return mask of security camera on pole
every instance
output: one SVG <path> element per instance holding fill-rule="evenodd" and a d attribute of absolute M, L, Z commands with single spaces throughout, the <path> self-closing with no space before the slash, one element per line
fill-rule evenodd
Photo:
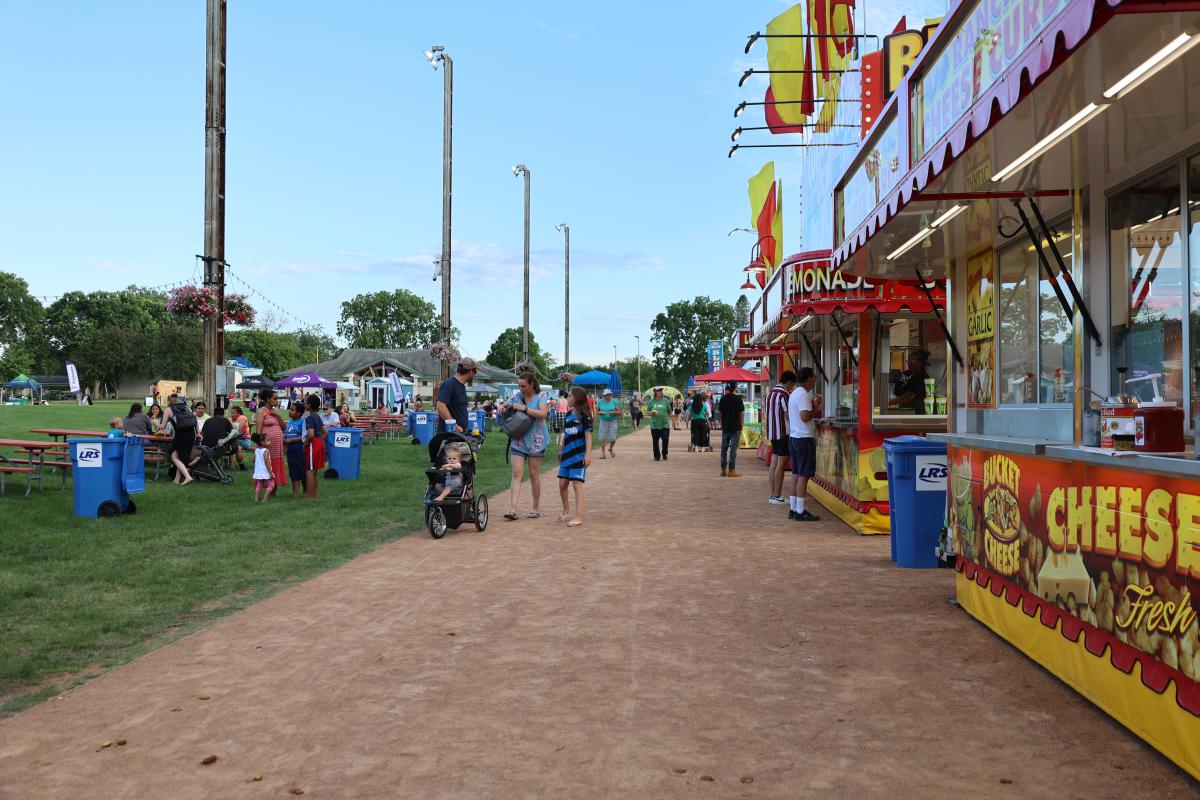
<path fill-rule="evenodd" d="M 443 66 L 444 82 L 443 174 L 442 244 L 439 262 L 442 300 L 441 317 L 441 341 L 449 345 L 451 337 L 451 240 L 452 200 L 452 120 L 453 98 L 453 62 L 443 46 L 434 46 L 423 53 L 435 71 Z M 440 379 L 444 380 L 449 377 L 450 363 L 443 360 Z"/>

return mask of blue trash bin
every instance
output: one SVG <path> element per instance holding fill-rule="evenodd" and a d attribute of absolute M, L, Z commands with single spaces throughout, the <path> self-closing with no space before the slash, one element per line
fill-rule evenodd
<path fill-rule="evenodd" d="M 940 565 L 935 552 L 946 513 L 946 486 L 948 471 L 945 444 L 928 440 L 923 437 L 908 435 L 885 440 L 883 445 L 886 453 L 890 512 L 892 557 L 898 566 L 910 568 L 935 568 Z"/>
<path fill-rule="evenodd" d="M 408 431 L 411 436 L 422 445 L 426 445 L 434 437 L 438 416 L 435 412 L 425 411 L 409 411 L 408 416 Z"/>
<path fill-rule="evenodd" d="M 136 506 L 129 495 L 144 492 L 144 443 L 138 436 L 115 439 L 72 439 L 68 441 L 72 467 L 74 513 L 78 516 L 91 518 L 136 512 Z"/>
<path fill-rule="evenodd" d="M 326 438 L 326 457 L 328 469 L 324 472 L 326 478 L 342 480 L 351 480 L 359 478 L 361 467 L 362 439 L 362 430 L 348 427 L 328 427 Z"/>

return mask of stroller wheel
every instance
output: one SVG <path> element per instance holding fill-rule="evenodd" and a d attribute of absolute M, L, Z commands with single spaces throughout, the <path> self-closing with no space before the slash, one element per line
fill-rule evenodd
<path fill-rule="evenodd" d="M 444 537 L 447 531 L 447 524 L 445 516 L 441 508 L 435 505 L 430 505 L 426 511 L 426 523 L 432 538 L 436 539 L 440 539 Z"/>
<path fill-rule="evenodd" d="M 473 516 L 476 529 L 481 532 L 485 530 L 488 522 L 488 502 L 486 496 L 481 494 L 476 497 L 473 502 Z"/>

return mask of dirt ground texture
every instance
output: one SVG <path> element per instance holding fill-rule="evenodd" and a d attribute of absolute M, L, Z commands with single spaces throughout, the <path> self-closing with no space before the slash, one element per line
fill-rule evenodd
<path fill-rule="evenodd" d="M 890 565 L 888 537 L 860 537 L 822 511 L 822 523 L 789 523 L 786 507 L 766 505 L 766 467 L 742 450 L 739 479 L 720 478 L 717 453 L 687 454 L 685 432 L 674 433 L 670 461 L 653 463 L 647 431 L 620 440 L 616 460 L 596 461 L 589 474 L 587 523 L 570 531 L 557 522 L 557 493 L 547 495 L 542 519 L 505 522 L 499 497 L 486 533 L 465 527 L 438 542 L 422 533 L 397 541 L 0 724 L 0 798 L 103 798 L 315 798 L 1032 798 L 1195 797 L 1198 787 L 1189 777 L 950 603 L 952 572 L 901 570 Z"/>

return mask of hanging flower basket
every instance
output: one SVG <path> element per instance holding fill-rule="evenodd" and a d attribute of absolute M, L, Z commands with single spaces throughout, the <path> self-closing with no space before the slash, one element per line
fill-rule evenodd
<path fill-rule="evenodd" d="M 452 343 L 444 342 L 434 342 L 429 349 L 429 355 L 436 360 L 444 363 L 456 361 L 460 358 L 460 354 L 458 350 Z"/>
<path fill-rule="evenodd" d="M 166 307 L 171 314 L 178 317 L 189 317 L 204 320 L 212 320 L 218 317 L 218 305 L 216 292 L 212 288 L 187 285 L 170 290 Z M 253 324 L 255 317 L 255 311 L 243 294 L 227 294 L 225 298 L 225 309 L 223 320 L 226 324 L 232 324 L 248 326 Z"/>
<path fill-rule="evenodd" d="M 531 373 L 536 376 L 538 372 L 536 365 L 532 361 L 527 361 L 516 364 L 513 369 L 513 372 L 519 376 L 526 373 Z"/>
<path fill-rule="evenodd" d="M 573 381 L 575 376 L 571 373 L 567 371 L 563 371 L 557 375 L 557 382 L 564 384 L 570 384 L 571 381 Z"/>

